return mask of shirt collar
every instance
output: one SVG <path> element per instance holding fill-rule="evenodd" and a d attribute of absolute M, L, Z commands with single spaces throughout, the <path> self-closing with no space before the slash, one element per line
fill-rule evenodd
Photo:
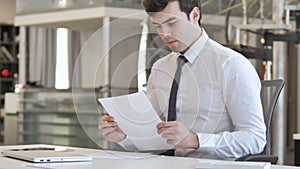
<path fill-rule="evenodd" d="M 204 29 L 200 29 L 202 30 L 202 34 L 198 40 L 184 53 L 184 55 L 188 61 L 189 62 L 192 64 L 196 58 L 201 52 L 202 51 L 205 44 L 209 38 L 208 34 L 206 33 Z M 182 54 L 178 54 L 178 56 L 180 55 Z"/>

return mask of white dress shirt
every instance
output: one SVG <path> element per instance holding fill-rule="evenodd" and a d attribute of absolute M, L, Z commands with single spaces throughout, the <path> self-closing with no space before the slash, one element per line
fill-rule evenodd
<path fill-rule="evenodd" d="M 189 49 L 184 55 L 188 61 L 183 67 L 177 97 L 176 107 L 177 119 L 193 132 L 197 133 L 200 147 L 196 150 L 190 149 L 176 149 L 176 156 L 181 156 L 211 158 L 232 159 L 246 155 L 260 153 L 264 148 L 266 141 L 266 128 L 264 122 L 260 96 L 261 84 L 260 80 L 256 71 L 249 61 L 242 55 L 217 43 L 208 37 L 204 29 L 202 35 Z M 166 118 L 168 111 L 169 96 L 174 74 L 176 70 L 176 58 L 181 54 L 173 52 L 155 63 L 148 81 L 147 94 L 153 106 L 162 118 Z M 130 144 L 122 142 L 121 145 L 125 146 Z"/>

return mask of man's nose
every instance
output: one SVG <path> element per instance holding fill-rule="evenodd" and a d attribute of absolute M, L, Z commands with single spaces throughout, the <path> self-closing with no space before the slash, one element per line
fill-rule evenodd
<path fill-rule="evenodd" d="M 162 27 L 160 31 L 159 32 L 160 36 L 165 37 L 167 37 L 171 35 L 171 30 L 167 27 Z"/>

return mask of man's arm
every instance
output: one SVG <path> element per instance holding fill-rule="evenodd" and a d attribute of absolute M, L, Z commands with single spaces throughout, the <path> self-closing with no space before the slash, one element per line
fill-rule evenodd
<path fill-rule="evenodd" d="M 199 151 L 203 151 L 214 154 L 218 156 L 229 157 L 240 157 L 249 154 L 256 154 L 262 151 L 266 143 L 266 127 L 265 127 L 260 96 L 261 84 L 260 80 L 253 66 L 245 58 L 237 57 L 226 62 L 223 66 L 224 76 L 223 97 L 226 107 L 226 109 L 229 115 L 233 125 L 232 131 L 228 131 L 215 134 L 201 133 L 197 133 L 200 145 Z"/>

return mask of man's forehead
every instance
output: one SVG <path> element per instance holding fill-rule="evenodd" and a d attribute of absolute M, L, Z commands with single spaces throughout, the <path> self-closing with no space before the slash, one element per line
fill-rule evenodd
<path fill-rule="evenodd" d="M 154 16 L 154 18 L 158 17 L 162 17 L 167 18 L 176 16 L 176 14 L 163 12 L 153 12 L 155 13 L 151 13 L 153 19 Z"/>
<path fill-rule="evenodd" d="M 180 16 L 176 15 L 162 12 L 158 12 L 154 14 L 150 17 L 152 22 L 155 23 L 162 23 L 172 19 L 176 19 L 178 18 L 185 19 L 180 17 L 182 16 Z"/>

